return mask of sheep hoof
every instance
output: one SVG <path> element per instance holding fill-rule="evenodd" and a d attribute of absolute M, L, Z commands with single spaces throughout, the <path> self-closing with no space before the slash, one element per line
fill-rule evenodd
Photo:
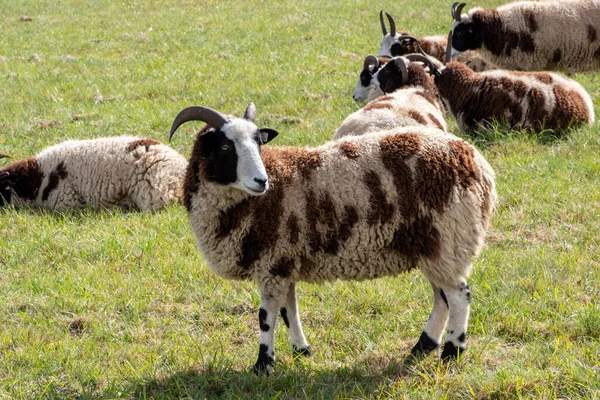
<path fill-rule="evenodd" d="M 410 354 L 415 357 L 419 357 L 427 355 L 433 351 L 439 346 L 433 339 L 432 340 L 426 332 L 422 332 L 420 337 L 418 341 L 412 349 Z"/>
<path fill-rule="evenodd" d="M 311 351 L 310 346 L 309 346 L 298 348 L 295 346 L 293 346 L 293 354 L 294 358 L 297 358 L 302 356 L 307 357 L 311 356 Z"/>
<path fill-rule="evenodd" d="M 267 363 L 261 361 L 257 361 L 253 368 L 253 372 L 258 376 L 262 375 L 269 376 L 270 374 L 273 370 L 273 364 Z"/>
<path fill-rule="evenodd" d="M 263 375 L 269 376 L 270 372 L 272 372 L 275 361 L 274 355 L 268 355 L 268 349 L 267 345 L 261 343 L 259 349 L 259 353 L 257 361 L 253 368 L 253 370 L 256 375 L 260 375 L 265 374 Z"/>
<path fill-rule="evenodd" d="M 451 342 L 449 341 L 445 343 L 443 351 L 441 356 L 441 360 L 445 362 L 449 362 L 450 361 L 458 358 L 465 350 L 466 349 L 462 348 L 456 346 Z"/>

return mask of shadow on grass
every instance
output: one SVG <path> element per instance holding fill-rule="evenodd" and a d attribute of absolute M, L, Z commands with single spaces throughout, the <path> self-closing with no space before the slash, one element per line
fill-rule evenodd
<path fill-rule="evenodd" d="M 130 398 L 139 398 L 272 398 L 280 396 L 284 398 L 327 398 L 350 397 L 368 397 L 406 377 L 415 374 L 413 368 L 418 369 L 412 358 L 396 361 L 384 356 L 373 355 L 348 367 L 315 370 L 314 365 L 305 367 L 300 359 L 288 364 L 277 364 L 275 372 L 268 376 L 257 376 L 248 369 L 240 371 L 227 366 L 215 366 L 195 367 L 160 378 L 138 383 L 128 390 Z"/>

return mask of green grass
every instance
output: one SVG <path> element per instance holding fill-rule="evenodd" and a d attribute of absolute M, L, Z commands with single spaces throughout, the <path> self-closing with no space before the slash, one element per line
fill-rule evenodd
<path fill-rule="evenodd" d="M 445 366 L 432 356 L 405 369 L 403 360 L 420 334 L 432 306 L 429 285 L 418 272 L 378 281 L 299 286 L 299 300 L 305 331 L 315 353 L 309 359 L 293 360 L 286 330 L 279 326 L 276 337 L 278 364 L 272 377 L 257 377 L 248 372 L 256 357 L 259 333 L 257 319 L 259 297 L 253 283 L 224 281 L 209 271 L 196 248 L 185 211 L 178 206 L 153 214 L 92 211 L 56 213 L 24 209 L 0 210 L 0 398 L 432 398 L 599 398 L 600 385 L 600 130 L 598 126 L 572 131 L 562 138 L 496 130 L 466 139 L 476 144 L 496 171 L 500 199 L 486 247 L 476 263 L 470 283 L 474 294 L 469 331 L 469 348 L 459 363 Z M 381 35 L 377 14 L 381 7 L 396 17 L 397 25 L 419 35 L 445 33 L 450 25 L 449 6 L 410 0 L 404 2 L 240 1 L 119 2 L 70 0 L 61 2 L 23 0 L 2 2 L 0 14 L 0 150 L 17 158 L 33 155 L 48 145 L 68 139 L 135 134 L 166 141 L 173 117 L 184 107 L 197 104 L 240 115 L 251 100 L 257 104 L 259 125 L 280 130 L 277 144 L 318 145 L 328 140 L 342 119 L 358 107 L 350 98 L 364 55 L 377 52 Z M 187 156 L 198 125 L 188 124 L 176 135 L 172 145 Z M 600 112 L 600 75 L 574 75 L 591 94 Z M 479 6 L 495 6 L 500 2 L 484 1 Z"/>

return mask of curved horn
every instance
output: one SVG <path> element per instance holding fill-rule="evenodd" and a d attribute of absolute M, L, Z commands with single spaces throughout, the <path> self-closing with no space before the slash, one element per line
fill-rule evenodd
<path fill-rule="evenodd" d="M 192 106 L 186 108 L 179 113 L 174 120 L 170 132 L 169 141 L 170 141 L 174 133 L 180 125 L 188 121 L 197 120 L 204 122 L 218 130 L 227 122 L 227 119 L 220 113 L 210 108 L 198 106 Z"/>
<path fill-rule="evenodd" d="M 8 155 L 3 153 L 0 153 L 0 159 L 5 158 L 12 158 Z"/>
<path fill-rule="evenodd" d="M 386 36 L 387 34 L 387 29 L 384 22 L 383 15 L 383 10 L 380 10 L 380 15 L 379 13 L 380 20 L 383 36 Z"/>
<path fill-rule="evenodd" d="M 454 17 L 455 21 L 460 22 L 462 21 L 461 18 L 462 9 L 466 6 L 466 3 L 462 3 L 458 5 L 454 12 Z"/>
<path fill-rule="evenodd" d="M 447 41 L 446 53 L 445 56 L 445 64 L 449 63 L 451 61 L 452 51 L 452 40 L 453 32 L 452 29 L 449 33 Z"/>
<path fill-rule="evenodd" d="M 398 57 L 394 59 L 394 64 L 398 67 L 402 74 L 402 85 L 406 84 L 408 80 L 408 72 L 407 67 L 402 57 Z"/>
<path fill-rule="evenodd" d="M 412 40 L 417 43 L 417 47 L 422 54 L 426 55 L 420 44 L 420 42 L 416 37 L 409 35 L 402 35 L 395 39 L 399 42 L 403 40 Z"/>
<path fill-rule="evenodd" d="M 412 62 L 413 61 L 422 62 L 428 66 L 432 71 L 437 67 L 433 61 L 428 57 L 425 56 L 421 54 L 411 54 L 406 56 L 407 59 Z"/>
<path fill-rule="evenodd" d="M 370 72 L 372 66 L 374 66 L 373 70 L 378 68 L 379 62 L 378 58 L 373 55 L 368 55 L 365 59 L 364 61 L 363 70 L 369 70 Z"/>
<path fill-rule="evenodd" d="M 250 102 L 245 111 L 243 118 L 252 122 L 254 122 L 256 118 L 256 108 L 254 104 L 255 103 Z"/>
<path fill-rule="evenodd" d="M 395 22 L 391 15 L 390 14 L 386 12 L 386 15 L 390 24 L 390 34 L 393 38 L 396 34 L 396 27 Z"/>
<path fill-rule="evenodd" d="M 454 21 L 455 19 L 456 13 L 455 13 L 457 5 L 460 3 L 458 2 L 454 2 L 451 8 L 451 15 L 453 19 Z"/>

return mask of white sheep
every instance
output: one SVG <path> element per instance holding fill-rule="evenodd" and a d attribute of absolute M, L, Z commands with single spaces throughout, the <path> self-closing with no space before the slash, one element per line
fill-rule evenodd
<path fill-rule="evenodd" d="M 455 136 L 436 129 L 411 127 L 359 136 L 349 136 L 314 148 L 261 146 L 277 136 L 277 131 L 256 128 L 255 109 L 251 102 L 242 118 L 229 119 L 207 107 L 189 107 L 180 112 L 173 122 L 171 136 L 182 123 L 192 120 L 205 121 L 211 128 L 200 131 L 194 144 L 187 170 L 184 200 L 196 242 L 208 265 L 217 274 L 228 279 L 249 279 L 255 281 L 261 293 L 259 316 L 260 336 L 259 356 L 253 370 L 268 373 L 274 365 L 274 333 L 278 311 L 288 326 L 294 351 L 309 355 L 310 349 L 302 331 L 295 294 L 296 282 L 318 283 L 340 279 L 360 280 L 391 276 L 419 267 L 431 284 L 434 292 L 434 305 L 431 315 L 419 340 L 412 350 L 413 354 L 429 353 L 439 346 L 447 322 L 448 330 L 442 358 L 449 360 L 465 349 L 465 335 L 469 311 L 470 291 L 466 281 L 474 258 L 483 246 L 485 233 L 496 199 L 493 170 L 473 146 Z"/>
<path fill-rule="evenodd" d="M 349 115 L 341 124 L 336 131 L 333 140 L 348 135 L 359 135 L 405 126 L 424 126 L 447 131 L 444 108 L 438 97 L 438 93 L 432 78 L 419 63 L 410 63 L 410 59 L 421 55 L 410 55 L 406 58 L 402 57 L 394 57 L 394 62 L 388 63 L 376 73 L 372 80 L 371 91 L 366 95 L 370 102 L 359 110 Z M 378 97 L 379 94 L 388 94 L 384 96 Z"/>
<path fill-rule="evenodd" d="M 452 31 L 452 56 L 453 60 L 461 51 L 475 50 L 487 61 L 498 67 L 513 70 L 536 71 L 546 70 L 580 72 L 587 71 L 596 71 L 600 69 L 600 0 L 561 0 L 559 1 L 526 1 L 507 4 L 494 9 L 473 8 L 466 14 L 460 14 L 466 3 L 454 3 L 451 13 L 454 19 Z"/>
<path fill-rule="evenodd" d="M 46 148 L 36 156 L 14 162 L 0 169 L 1 193 L 5 203 L 34 205 L 57 210 L 86 207 L 116 207 L 125 208 L 134 207 L 144 211 L 158 210 L 168 205 L 182 201 L 184 171 L 187 165 L 185 158 L 172 148 L 152 139 L 127 136 L 86 140 L 71 140 Z"/>
<path fill-rule="evenodd" d="M 430 63 L 430 71 L 436 75 L 435 82 L 442 99 L 462 130 L 474 130 L 496 121 L 511 128 L 521 128 L 537 131 L 544 129 L 550 129 L 561 131 L 567 128 L 593 124 L 595 118 L 593 105 L 590 96 L 580 84 L 559 74 L 548 72 L 530 72 L 495 70 L 478 73 L 471 70 L 460 62 L 450 62 L 444 67 L 438 69 L 436 65 Z M 450 36 L 448 47 L 453 44 Z"/>

